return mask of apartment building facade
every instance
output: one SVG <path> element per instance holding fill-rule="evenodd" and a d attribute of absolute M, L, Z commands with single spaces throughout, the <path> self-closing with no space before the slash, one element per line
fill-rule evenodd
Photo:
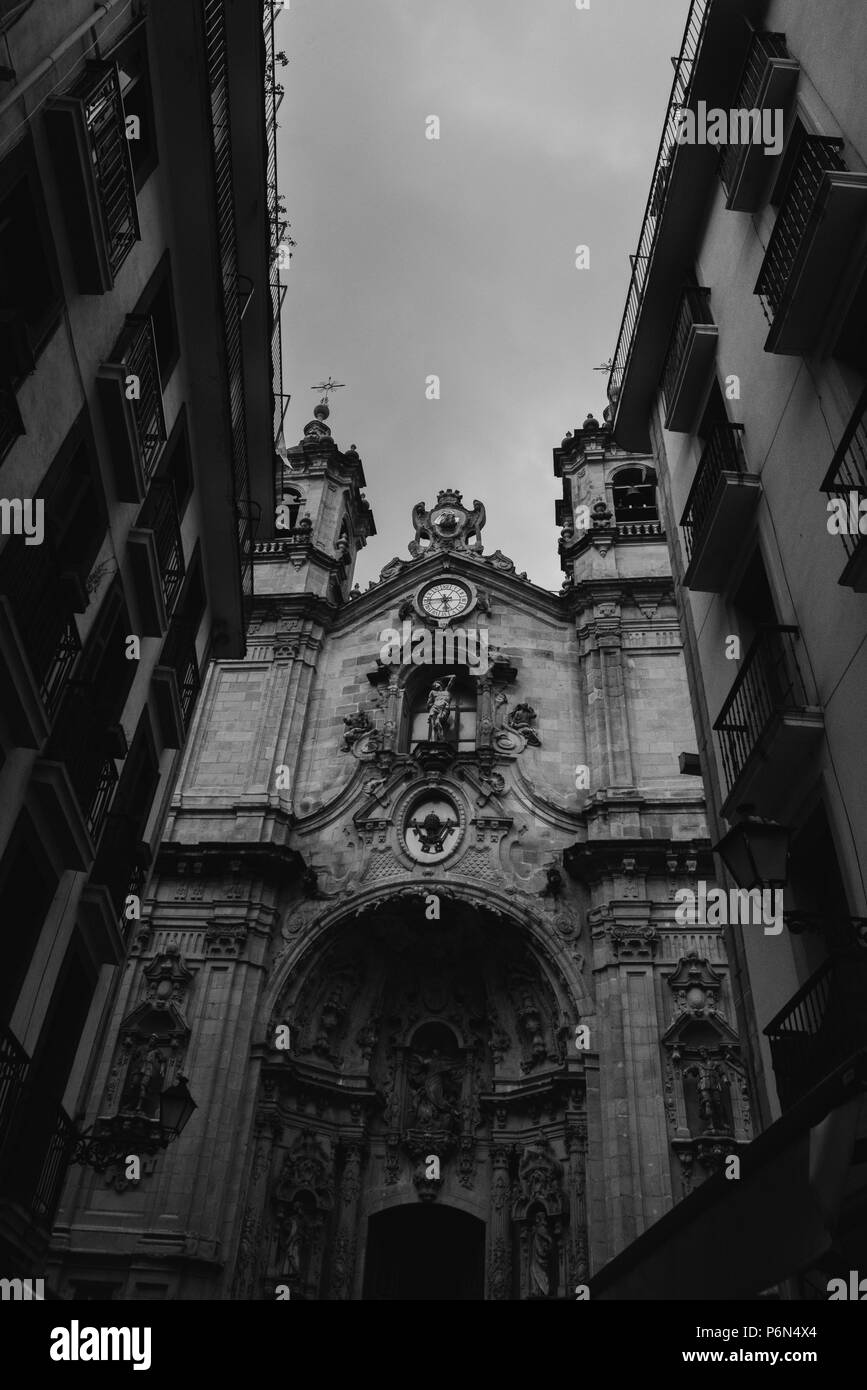
<path fill-rule="evenodd" d="M 609 385 L 616 441 L 624 448 L 652 450 L 675 577 L 697 736 L 718 870 L 729 887 L 781 891 L 786 924 L 779 934 L 737 923 L 726 928 L 742 1038 L 748 1045 L 760 1136 L 744 1154 L 738 1182 L 716 1177 L 603 1272 L 595 1289 L 600 1297 L 796 1297 L 827 1297 L 828 1280 L 858 1267 L 867 1247 L 867 1146 L 862 1097 L 867 1026 L 867 787 L 861 728 L 867 673 L 867 520 L 867 318 L 867 113 L 854 55 L 867 51 L 867 11 L 853 0 L 827 0 L 820 8 L 790 0 L 695 0 L 691 5 L 636 255 Z"/>
<path fill-rule="evenodd" d="M 4 942 L 0 1058 L 0 1264 L 5 1275 L 39 1272 L 69 1161 L 91 1161 L 79 1104 L 143 895 L 207 660 L 243 656 L 251 601 L 255 499 L 273 496 L 273 452 L 284 404 L 279 379 L 280 244 L 284 229 L 276 190 L 274 7 L 203 0 L 189 5 L 39 1 L 0 7 L 0 521 L 0 919 Z M 157 1146 L 167 1137 L 157 1126 L 148 1141 Z"/>

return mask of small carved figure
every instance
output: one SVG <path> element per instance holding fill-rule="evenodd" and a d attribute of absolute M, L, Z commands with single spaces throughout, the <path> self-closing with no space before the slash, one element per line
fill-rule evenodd
<path fill-rule="evenodd" d="M 520 703 L 512 711 L 507 720 L 507 725 L 523 735 L 528 744 L 539 747 L 541 741 L 537 733 L 532 727 L 533 722 L 537 719 L 537 713 L 533 707 L 527 703 Z"/>
<path fill-rule="evenodd" d="M 465 539 L 468 545 L 475 538 L 475 549 L 482 550 L 481 532 L 486 522 L 486 510 L 483 503 L 474 498 L 472 511 L 468 513 Z"/>
<path fill-rule="evenodd" d="M 341 751 L 349 751 L 363 734 L 370 731 L 373 726 L 369 716 L 366 711 L 360 710 L 343 718 L 344 727 L 343 740 Z"/>
<path fill-rule="evenodd" d="M 563 879 L 559 869 L 556 865 L 551 865 L 546 870 L 546 887 L 541 891 L 540 896 L 547 897 L 558 897 L 563 889 Z"/>
<path fill-rule="evenodd" d="M 415 542 L 417 543 L 425 539 L 429 539 L 429 534 L 426 523 L 428 515 L 425 502 L 421 501 L 414 506 L 412 510 L 412 518 L 415 534 Z"/>

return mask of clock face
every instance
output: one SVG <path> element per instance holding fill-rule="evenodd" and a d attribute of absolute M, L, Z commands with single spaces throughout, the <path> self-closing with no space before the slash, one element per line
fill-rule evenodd
<path fill-rule="evenodd" d="M 449 581 L 434 583 L 420 595 L 421 606 L 426 613 L 438 619 L 453 618 L 467 610 L 471 600 L 470 593 L 460 583 Z"/>

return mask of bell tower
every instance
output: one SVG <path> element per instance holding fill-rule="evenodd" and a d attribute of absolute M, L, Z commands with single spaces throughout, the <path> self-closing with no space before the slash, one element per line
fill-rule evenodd
<path fill-rule="evenodd" d="M 330 413 L 326 392 L 314 409 L 314 418 L 305 425 L 300 443 L 276 455 L 274 537 L 257 546 L 257 590 L 261 593 L 314 595 L 338 606 L 349 597 L 357 553 L 376 532 L 372 511 L 362 491 L 366 484 L 361 460 L 354 444 L 341 453 L 327 423 Z"/>

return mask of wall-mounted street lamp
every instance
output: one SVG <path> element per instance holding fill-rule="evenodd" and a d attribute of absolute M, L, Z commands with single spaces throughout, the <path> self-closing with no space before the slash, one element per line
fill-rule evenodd
<path fill-rule="evenodd" d="M 754 815 L 752 805 L 744 805 L 738 808 L 740 819 L 713 849 L 719 854 L 737 885 L 746 890 L 783 888 L 787 881 L 787 871 L 791 831 L 775 821 Z"/>
<path fill-rule="evenodd" d="M 88 1166 L 100 1173 L 113 1164 L 123 1163 L 130 1154 L 150 1155 L 166 1147 L 180 1136 L 197 1107 L 188 1090 L 186 1077 L 178 1073 L 176 1081 L 159 1095 L 159 1119 L 138 1110 L 120 1111 L 117 1115 L 96 1121 L 93 1126 L 77 1135 L 70 1163 Z"/>

